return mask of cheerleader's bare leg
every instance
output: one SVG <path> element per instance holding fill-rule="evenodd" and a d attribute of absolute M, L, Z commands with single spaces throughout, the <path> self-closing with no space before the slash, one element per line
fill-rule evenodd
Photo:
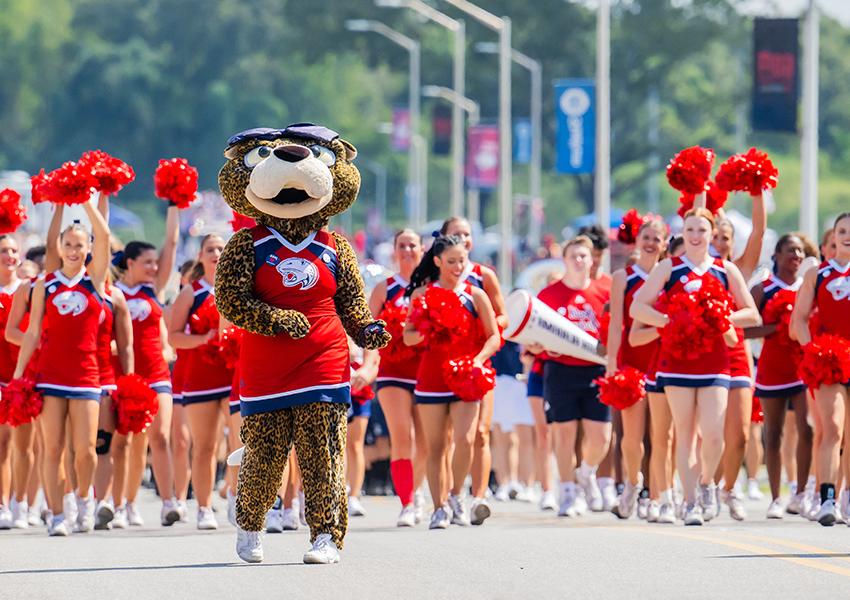
<path fill-rule="evenodd" d="M 652 438 L 650 460 L 650 492 L 653 499 L 660 499 L 662 493 L 672 489 L 673 420 L 668 402 L 664 394 L 656 393 L 649 393 L 648 398 L 650 418 L 650 430 Z"/>
<path fill-rule="evenodd" d="M 472 461 L 471 465 L 472 489 L 473 496 L 480 499 L 485 497 L 489 481 L 490 473 L 492 466 L 492 456 L 490 446 L 490 435 L 494 406 L 494 391 L 489 391 L 480 402 L 480 406 L 474 441 Z"/>
<path fill-rule="evenodd" d="M 448 438 L 446 434 L 449 418 L 449 412 L 447 404 L 418 404 L 417 408 L 422 422 L 424 436 L 427 446 L 427 479 L 435 511 L 447 503 L 447 494 L 445 464 Z"/>
<path fill-rule="evenodd" d="M 171 500 L 174 496 L 174 480 L 172 460 L 169 439 L 171 428 L 172 406 L 172 396 L 168 393 L 158 393 L 159 410 L 152 424 L 147 433 L 148 441 L 151 451 L 151 464 L 160 496 L 163 501 Z"/>
<path fill-rule="evenodd" d="M 817 479 L 819 484 L 834 484 L 838 479 L 839 475 L 840 453 L 845 416 L 846 387 L 839 385 L 832 385 L 828 386 L 822 386 L 816 391 L 814 406 L 819 416 L 818 421 L 821 427 L 820 445 L 817 449 Z"/>
<path fill-rule="evenodd" d="M 94 476 L 97 460 L 96 450 L 99 403 L 91 400 L 71 400 L 68 404 L 68 411 L 70 416 L 71 432 L 74 451 L 74 467 L 76 474 L 77 493 L 80 498 L 88 498 L 90 489 L 94 481 Z"/>
<path fill-rule="evenodd" d="M 453 429 L 454 452 L 451 468 L 453 479 L 451 490 L 452 495 L 461 495 L 462 487 L 466 476 L 472 465 L 478 437 L 482 430 L 480 425 L 484 420 L 479 417 L 480 402 L 454 402 L 449 405 L 449 412 Z M 489 476 L 489 428 L 486 435 L 488 446 L 488 462 L 487 467 Z"/>
<path fill-rule="evenodd" d="M 31 472 L 34 465 L 34 454 L 33 450 L 36 426 L 35 422 L 14 427 L 12 434 L 12 439 L 14 450 L 12 458 L 12 488 L 15 500 L 19 503 L 26 501 L 27 497 L 27 490 Z"/>
<path fill-rule="evenodd" d="M 724 429 L 724 448 L 720 472 L 720 476 L 724 479 L 724 489 L 728 491 L 732 490 L 737 480 L 744 458 L 749 435 L 752 412 L 753 396 L 751 388 L 737 388 L 729 390 Z"/>
<path fill-rule="evenodd" d="M 40 418 L 45 434 L 45 461 L 44 473 L 45 477 L 44 486 L 48 501 L 49 508 L 54 515 L 63 514 L 63 496 L 65 492 L 65 481 L 62 463 L 64 459 L 65 441 L 65 426 L 69 400 L 52 396 L 44 396 L 42 413 Z"/>
<path fill-rule="evenodd" d="M 675 445 L 676 460 L 683 486 L 686 502 L 691 503 L 696 502 L 696 473 L 693 468 L 696 463 L 696 456 L 694 451 L 696 434 L 696 390 L 692 388 L 686 388 L 674 386 L 666 386 L 665 390 L 675 429 L 676 440 Z"/>
<path fill-rule="evenodd" d="M 701 448 L 701 456 L 702 468 L 700 484 L 706 485 L 714 483 L 714 475 L 722 457 L 724 448 L 724 428 L 728 397 L 726 389 L 718 386 L 697 388 L 696 401 L 697 421 L 702 441 Z"/>
<path fill-rule="evenodd" d="M 11 449 L 12 427 L 4 424 L 0 424 L 0 506 L 8 506 L 11 495 L 11 482 L 12 478 L 11 459 Z"/>

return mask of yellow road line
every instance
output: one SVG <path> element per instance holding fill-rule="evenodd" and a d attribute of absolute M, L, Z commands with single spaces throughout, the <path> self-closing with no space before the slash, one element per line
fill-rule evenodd
<path fill-rule="evenodd" d="M 826 555 L 837 554 L 842 551 L 825 549 L 781 538 L 773 538 L 768 536 L 764 536 L 756 534 L 743 533 L 736 533 L 737 536 L 752 539 L 758 541 L 770 543 L 806 552 Z M 831 560 L 850 562 L 850 557 L 846 556 L 827 556 Z"/>

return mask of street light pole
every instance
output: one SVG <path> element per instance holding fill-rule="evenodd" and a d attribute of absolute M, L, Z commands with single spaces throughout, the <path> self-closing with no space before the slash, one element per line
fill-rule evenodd
<path fill-rule="evenodd" d="M 609 0 L 599 0 L 597 19 L 597 58 L 596 71 L 597 110 L 596 135 L 597 139 L 594 207 L 597 219 L 606 236 L 610 228 L 610 5 Z M 611 258 L 606 253 L 603 257 L 602 268 L 608 270 Z"/>
<path fill-rule="evenodd" d="M 803 68 L 802 104 L 803 121 L 801 143 L 802 176 L 801 181 L 801 200 L 799 212 L 799 226 L 801 231 L 814 239 L 818 238 L 818 142 L 819 52 L 819 11 L 815 0 L 809 0 L 808 12 L 804 25 Z"/>

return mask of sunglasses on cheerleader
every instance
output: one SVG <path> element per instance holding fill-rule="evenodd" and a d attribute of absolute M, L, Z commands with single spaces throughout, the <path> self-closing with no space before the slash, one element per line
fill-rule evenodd
<path fill-rule="evenodd" d="M 254 139 L 265 140 L 274 140 L 282 137 L 295 138 L 311 141 L 316 141 L 326 143 L 330 142 L 339 137 L 338 133 L 325 127 L 311 123 L 298 123 L 289 125 L 282 129 L 270 128 L 262 127 L 249 129 L 238 133 L 232 136 L 228 139 L 227 146 L 230 147 L 241 142 Z"/>

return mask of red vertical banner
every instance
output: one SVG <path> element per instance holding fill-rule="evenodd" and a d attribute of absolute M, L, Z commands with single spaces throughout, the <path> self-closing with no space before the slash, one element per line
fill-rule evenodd
<path fill-rule="evenodd" d="M 483 189 L 495 189 L 499 181 L 499 131 L 497 125 L 478 125 L 469 127 L 467 135 L 468 149 L 467 154 L 466 173 L 467 185 L 474 188 Z"/>
<path fill-rule="evenodd" d="M 392 125 L 391 146 L 393 150 L 400 151 L 408 151 L 410 144 L 411 133 L 410 122 L 410 111 L 406 108 L 395 108 L 393 111 Z"/>
<path fill-rule="evenodd" d="M 442 105 L 438 105 L 434 107 L 432 115 L 432 155 L 448 155 L 451 147 L 452 121 L 452 109 L 448 106 Z"/>

